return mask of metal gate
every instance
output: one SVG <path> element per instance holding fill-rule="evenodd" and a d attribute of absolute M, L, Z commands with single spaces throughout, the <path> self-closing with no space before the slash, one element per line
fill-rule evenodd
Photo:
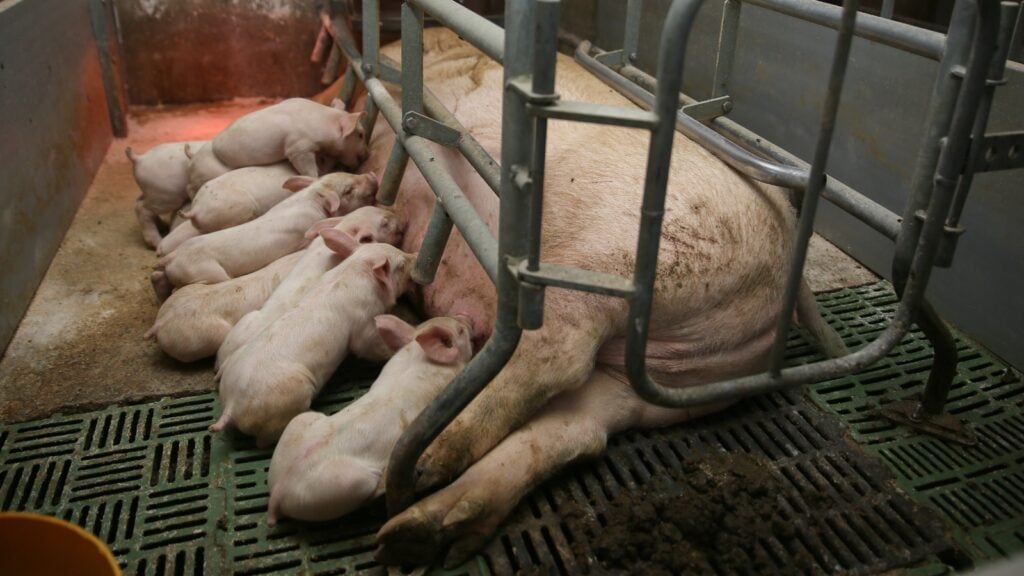
<path fill-rule="evenodd" d="M 495 331 L 480 353 L 409 427 L 396 446 L 388 466 L 387 508 L 392 516 L 413 502 L 414 466 L 422 452 L 503 367 L 516 348 L 522 331 L 541 327 L 545 287 L 553 286 L 620 297 L 628 300 L 627 371 L 632 385 L 643 398 L 658 405 L 682 407 L 733 399 L 855 372 L 881 360 L 917 322 L 937 351 L 922 401 L 885 407 L 882 414 L 951 440 L 972 443 L 972 436 L 942 410 L 957 363 L 956 348 L 948 329 L 923 297 L 933 266 L 949 266 L 956 246 L 959 218 L 975 172 L 1024 166 L 1024 133 L 984 134 L 994 88 L 999 84 L 1019 3 L 994 0 L 958 0 L 946 38 L 882 18 L 857 14 L 858 0 L 846 0 L 842 9 L 809 0 L 726 0 L 712 98 L 697 103 L 680 95 L 686 41 L 701 0 L 675 0 L 665 20 L 656 79 L 631 66 L 638 42 L 642 0 L 629 0 L 623 49 L 593 54 L 591 44 L 583 42 L 575 54 L 580 63 L 647 110 L 560 100 L 554 90 L 559 0 L 506 0 L 505 30 L 450 0 L 408 0 L 402 7 L 402 67 L 379 55 L 379 1 L 363 0 L 363 49 L 361 54 L 343 18 L 324 18 L 334 40 L 331 63 L 336 71 L 342 54 L 349 60 L 339 97 L 350 102 L 357 79 L 367 87 L 366 138 L 380 112 L 396 135 L 377 199 L 392 204 L 410 156 L 438 197 L 413 274 L 417 283 L 430 283 L 453 225 L 458 228 L 498 290 Z M 754 180 L 791 188 L 802 195 L 798 230 L 769 371 L 763 373 L 692 388 L 673 389 L 660 386 L 645 371 L 645 350 L 672 142 L 676 128 Z M 632 279 L 539 261 L 546 129 L 548 119 L 601 123 L 651 130 L 635 271 Z M 912 189 L 902 218 L 825 174 L 848 55 L 854 34 L 941 61 L 930 101 L 927 135 L 920 148 Z M 845 356 L 794 367 L 783 367 L 784 352 L 818 202 L 822 196 L 896 242 L 892 279 L 901 299 L 891 322 L 874 341 Z M 813 161 L 810 166 L 724 117 L 731 109 L 728 81 L 742 3 L 752 4 L 829 26 L 839 30 Z M 500 166 L 423 85 L 422 35 L 426 12 L 505 67 Z M 430 141 L 457 148 L 501 199 L 499 233 L 496 239 L 449 174 L 430 160 Z M 382 81 L 402 83 L 401 104 L 392 99 Z"/>

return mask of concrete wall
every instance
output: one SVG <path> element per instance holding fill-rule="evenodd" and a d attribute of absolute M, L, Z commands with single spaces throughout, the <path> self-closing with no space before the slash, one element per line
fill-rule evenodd
<path fill-rule="evenodd" d="M 900 215 L 907 195 L 937 63 L 875 43 L 856 38 L 847 75 L 829 165 L 829 173 Z M 929 297 L 947 320 L 1017 367 L 1024 367 L 1024 237 L 1019 231 L 1024 218 L 1024 169 L 977 175 L 962 221 L 965 228 L 952 269 L 935 271 L 929 285 Z M 735 102 L 732 119 L 808 161 L 816 138 L 836 34 L 833 30 L 744 4 L 730 90 Z M 824 201 L 819 211 L 816 230 L 880 275 L 889 277 L 893 243 Z M 698 99 L 710 95 L 722 1 L 709 0 L 700 11 L 688 48 L 683 90 Z M 987 130 L 994 132 L 1024 129 L 1024 67 L 1014 63 L 1007 72 L 1008 84 L 998 90 Z M 648 0 L 641 25 L 639 66 L 653 74 L 663 18 L 670 1 Z M 598 46 L 611 50 L 621 46 L 626 4 L 615 0 L 597 0 L 596 22 L 589 24 L 596 32 Z"/>
<path fill-rule="evenodd" d="M 318 2 L 311 0 L 114 0 L 120 25 L 124 68 L 130 102 L 137 105 L 168 104 L 224 100 L 239 97 L 276 97 L 309 96 L 320 90 L 321 66 L 308 60 L 318 33 Z"/>
<path fill-rule="evenodd" d="M 8 0 L 0 3 L 0 192 L 0 351 L 5 349 L 61 241 L 111 141 L 112 136 L 96 47 L 92 34 L 88 0 Z"/>

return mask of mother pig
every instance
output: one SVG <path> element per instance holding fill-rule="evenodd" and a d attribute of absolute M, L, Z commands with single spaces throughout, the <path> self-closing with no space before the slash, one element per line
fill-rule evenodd
<path fill-rule="evenodd" d="M 428 563 L 447 550 L 445 565 L 461 562 L 489 539 L 498 525 L 530 488 L 573 459 L 602 453 L 609 435 L 629 428 L 664 426 L 721 408 L 667 409 L 646 403 L 631 388 L 624 374 L 624 339 L 627 305 L 622 299 L 549 288 L 543 329 L 524 333 L 516 352 L 498 376 L 433 443 L 418 464 L 420 487 L 456 480 L 390 520 L 378 533 L 378 558 L 389 563 Z M 671 386 L 694 386 L 765 369 L 782 297 L 786 255 L 790 252 L 795 219 L 783 190 L 757 184 L 736 173 L 695 143 L 676 134 L 647 353 L 647 369 L 658 382 Z M 645 131 L 554 121 L 549 123 L 542 260 L 632 277 L 648 139 Z M 495 158 L 499 158 L 502 68 L 446 30 L 432 29 L 425 32 L 425 76 L 428 86 Z M 440 264 L 435 282 L 422 289 L 423 306 L 429 316 L 462 315 L 471 318 L 477 345 L 493 330 L 496 291 L 458 233 L 454 235 Z M 397 209 L 409 219 L 403 250 L 418 252 L 435 197 L 411 163 L 398 194 Z M 563 99 L 626 106 L 630 104 L 567 57 L 559 55 L 557 90 Z M 447 167 L 493 231 L 497 229 L 498 198 L 456 152 L 436 146 L 435 157 Z M 377 126 L 365 170 L 382 171 L 393 137 L 389 128 Z M 397 45 L 382 51 L 397 60 Z"/>

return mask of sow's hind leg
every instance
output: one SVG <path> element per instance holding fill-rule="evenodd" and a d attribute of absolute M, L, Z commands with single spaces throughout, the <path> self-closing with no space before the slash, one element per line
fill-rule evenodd
<path fill-rule="evenodd" d="M 506 438 L 450 485 L 419 502 L 389 521 L 378 533 L 378 559 L 386 563 L 432 564 L 443 554 L 445 568 L 455 566 L 463 562 L 489 541 L 498 527 L 524 496 L 542 481 L 573 461 L 602 454 L 609 435 L 638 426 L 660 426 L 675 423 L 713 411 L 721 406 L 693 409 L 667 409 L 651 406 L 638 397 L 629 385 L 609 375 L 600 368 L 594 371 L 584 386 L 556 397 L 538 414 Z"/>

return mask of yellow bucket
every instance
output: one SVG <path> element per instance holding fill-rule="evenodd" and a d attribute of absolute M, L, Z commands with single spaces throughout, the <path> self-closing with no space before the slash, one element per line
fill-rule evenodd
<path fill-rule="evenodd" d="M 56 518 L 32 513 L 12 513 L 0 512 L 0 574 L 7 576 L 121 576 L 121 571 L 114 557 L 104 544 L 92 534 L 77 526 Z"/>

